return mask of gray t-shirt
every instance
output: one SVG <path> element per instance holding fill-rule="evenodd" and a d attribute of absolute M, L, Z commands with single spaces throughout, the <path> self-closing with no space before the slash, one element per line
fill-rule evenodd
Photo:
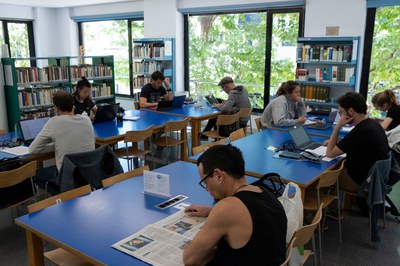
<path fill-rule="evenodd" d="M 61 168 L 63 159 L 66 154 L 90 151 L 95 149 L 95 139 L 93 127 L 91 121 L 87 116 L 77 115 L 62 115 L 60 116 L 56 116 L 50 119 L 45 125 L 39 134 L 31 144 L 29 148 L 30 153 L 35 154 L 44 153 L 54 151 L 56 164 L 58 171 Z"/>

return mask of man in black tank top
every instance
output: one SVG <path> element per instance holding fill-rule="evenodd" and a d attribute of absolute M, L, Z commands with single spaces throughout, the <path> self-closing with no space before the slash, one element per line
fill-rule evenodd
<path fill-rule="evenodd" d="M 209 192 L 218 203 L 214 207 L 195 205 L 188 206 L 185 211 L 192 216 L 208 217 L 206 223 L 190 244 L 185 248 L 183 258 L 185 265 L 227 265 L 231 266 L 240 265 L 279 265 L 285 261 L 286 243 L 287 219 L 282 205 L 270 192 L 248 184 L 245 178 L 244 162 L 241 151 L 236 147 L 229 145 L 218 145 L 207 150 L 198 160 L 198 169 L 200 177 L 200 185 Z"/>

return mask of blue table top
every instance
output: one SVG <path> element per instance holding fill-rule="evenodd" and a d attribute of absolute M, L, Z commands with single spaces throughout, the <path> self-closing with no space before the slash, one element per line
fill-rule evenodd
<path fill-rule="evenodd" d="M 105 139 L 118 136 L 124 135 L 126 132 L 136 130 L 142 130 L 147 128 L 152 125 L 156 126 L 163 126 L 166 122 L 171 121 L 175 121 L 182 120 L 182 117 L 170 116 L 162 113 L 148 112 L 141 111 L 137 110 L 131 110 L 127 111 L 125 115 L 135 117 L 140 117 L 140 119 L 135 121 L 131 121 L 125 120 L 121 123 L 117 123 L 116 120 L 109 121 L 93 124 L 95 134 L 96 138 Z"/>
<path fill-rule="evenodd" d="M 81 252 L 107 265 L 147 265 L 147 264 L 131 256 L 112 248 L 111 245 L 136 232 L 149 224 L 154 223 L 178 211 L 172 207 L 165 210 L 161 210 L 153 207 L 167 199 L 143 194 L 143 177 L 139 176 L 116 184 L 107 188 L 95 191 L 88 195 L 55 205 L 38 212 L 20 217 L 16 219 L 26 227 L 30 228 Z M 198 185 L 199 179 L 196 164 L 180 161 L 155 170 L 157 172 L 170 174 L 170 192 L 172 197 L 181 194 L 189 197 L 183 202 L 209 205 L 214 203 L 209 193 Z M 253 182 L 255 178 L 248 178 L 248 182 Z"/>
<path fill-rule="evenodd" d="M 148 108 L 146 108 L 140 109 L 144 111 L 151 112 L 162 113 L 172 115 L 182 116 L 194 118 L 199 118 L 210 115 L 219 113 L 220 111 L 216 108 L 212 107 L 208 105 L 201 107 L 194 107 L 194 104 L 185 104 L 180 108 L 176 108 L 169 110 L 161 110 L 159 111 Z"/>
<path fill-rule="evenodd" d="M 297 183 L 300 187 L 306 187 L 315 181 L 316 178 L 324 171 L 336 163 L 339 159 L 335 159 L 329 162 L 322 161 L 322 162 L 318 164 L 302 160 L 295 160 L 280 158 L 273 158 L 275 152 L 267 149 L 267 147 L 272 146 L 279 148 L 283 142 L 291 139 L 288 132 L 272 130 L 263 130 L 263 131 L 253 134 L 241 139 L 231 142 L 231 144 L 237 147 L 242 151 L 245 163 L 246 174 L 257 176 L 261 176 L 268 173 L 273 172 L 280 174 L 285 180 Z M 312 140 L 318 143 L 322 143 L 327 138 L 311 136 Z M 198 154 L 189 158 L 196 160 L 202 154 Z"/>

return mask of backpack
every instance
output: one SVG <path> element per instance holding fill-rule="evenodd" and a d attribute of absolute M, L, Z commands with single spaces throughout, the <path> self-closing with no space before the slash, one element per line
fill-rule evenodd
<path fill-rule="evenodd" d="M 259 179 L 251 184 L 257 186 L 264 188 L 272 193 L 277 198 L 278 198 L 282 195 L 284 191 L 286 186 L 283 181 L 283 178 L 277 173 L 268 173 L 264 175 Z"/>

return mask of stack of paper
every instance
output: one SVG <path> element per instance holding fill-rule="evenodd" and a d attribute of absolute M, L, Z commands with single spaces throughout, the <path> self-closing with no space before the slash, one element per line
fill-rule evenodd
<path fill-rule="evenodd" d="M 22 156 L 26 155 L 30 153 L 29 151 L 29 147 L 23 146 L 18 146 L 16 147 L 3 149 L 2 152 L 3 152 L 18 156 Z"/>

